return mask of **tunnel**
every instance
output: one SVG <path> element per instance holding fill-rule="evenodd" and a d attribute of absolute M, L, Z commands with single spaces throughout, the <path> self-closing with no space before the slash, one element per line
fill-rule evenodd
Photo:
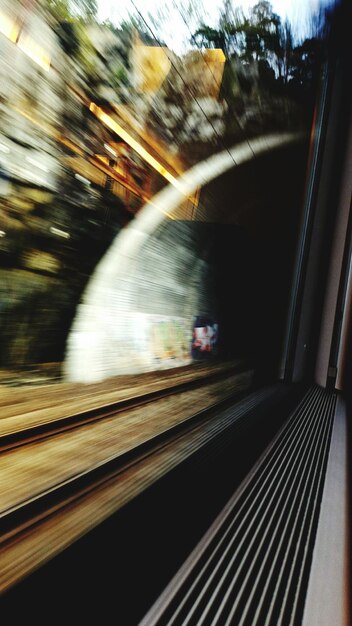
<path fill-rule="evenodd" d="M 274 376 L 283 335 L 294 256 L 301 216 L 298 209 L 304 193 L 304 166 L 308 144 L 300 137 L 282 137 L 278 136 L 218 154 L 186 173 L 180 181 L 190 195 L 203 181 L 199 202 L 192 220 L 180 219 L 177 215 L 186 191 L 170 185 L 152 199 L 117 237 L 93 273 L 79 306 L 68 341 L 64 369 L 68 381 L 97 381 L 116 374 L 133 373 L 191 363 L 192 332 L 199 319 L 208 320 L 208 326 L 216 325 L 218 337 L 216 348 L 218 357 L 252 359 L 257 365 L 272 354 L 272 363 L 264 368 Z M 171 343 L 176 342 L 173 356 L 159 356 L 151 335 L 168 324 Z M 203 357 L 215 356 L 214 350 L 210 356 L 205 350 Z M 270 310 L 262 305 L 270 300 Z M 263 337 L 269 343 L 259 346 Z"/>

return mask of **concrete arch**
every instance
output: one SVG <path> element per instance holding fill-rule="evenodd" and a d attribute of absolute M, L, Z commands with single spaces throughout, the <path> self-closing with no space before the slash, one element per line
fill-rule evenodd
<path fill-rule="evenodd" d="M 182 266 L 182 275 L 173 273 L 170 264 L 165 263 L 167 251 L 155 234 L 161 232 L 163 222 L 172 217 L 177 207 L 199 187 L 203 186 L 230 169 L 278 148 L 300 141 L 303 135 L 296 133 L 270 135 L 250 140 L 210 157 L 194 166 L 178 179 L 176 185 L 168 185 L 143 206 L 132 222 L 120 232 L 96 268 L 89 282 L 77 311 L 67 342 L 63 373 L 67 381 L 89 383 L 101 381 L 109 377 L 127 373 L 135 373 L 171 367 L 190 362 L 190 351 L 183 349 L 170 360 L 158 361 L 150 347 L 150 319 L 163 322 L 162 309 L 166 315 L 164 321 L 170 320 L 172 332 L 178 333 L 178 340 L 184 343 L 184 337 L 191 337 L 193 316 L 198 312 L 197 286 L 204 270 L 201 260 L 187 255 L 186 264 L 177 257 Z M 150 259 L 155 245 L 159 246 L 159 258 L 154 255 L 152 273 L 157 274 L 168 266 L 170 275 L 163 284 L 157 285 L 159 309 L 151 309 L 147 296 L 142 307 L 137 293 L 144 285 L 143 256 Z M 170 293 L 174 302 L 170 309 Z"/>

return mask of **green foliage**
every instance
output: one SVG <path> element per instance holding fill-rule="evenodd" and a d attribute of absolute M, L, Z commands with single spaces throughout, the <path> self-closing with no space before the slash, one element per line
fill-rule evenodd
<path fill-rule="evenodd" d="M 71 13 L 69 0 L 47 0 L 47 6 L 50 12 L 54 17 L 60 21 L 63 20 L 68 20 L 72 19 L 72 13 Z"/>
<path fill-rule="evenodd" d="M 78 57 L 82 49 L 86 49 L 89 43 L 84 31 L 83 25 L 96 17 L 97 9 L 97 4 L 96 0 L 47 0 L 47 7 L 58 23 L 57 32 L 63 50 L 71 57 Z M 84 54 L 81 59 L 84 61 Z"/>
<path fill-rule="evenodd" d="M 47 0 L 47 5 L 51 13 L 59 20 L 71 20 L 76 18 L 85 20 L 96 17 L 97 13 L 97 0 Z"/>
<path fill-rule="evenodd" d="M 113 77 L 113 80 L 114 86 L 127 85 L 129 84 L 129 79 L 128 74 L 125 68 L 124 67 L 120 67 L 115 73 Z"/>

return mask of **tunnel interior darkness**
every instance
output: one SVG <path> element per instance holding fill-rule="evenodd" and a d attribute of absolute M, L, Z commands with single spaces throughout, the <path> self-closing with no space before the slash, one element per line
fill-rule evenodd
<path fill-rule="evenodd" d="M 220 352 L 223 357 L 237 357 L 248 358 L 254 365 L 255 377 L 258 382 L 267 382 L 276 378 L 283 339 L 304 198 L 307 155 L 307 145 L 303 143 L 294 147 L 278 150 L 231 170 L 212 182 L 203 190 L 197 219 L 204 220 L 195 224 L 203 230 L 208 244 L 209 266 L 213 269 L 212 280 L 217 303 L 220 332 Z"/>

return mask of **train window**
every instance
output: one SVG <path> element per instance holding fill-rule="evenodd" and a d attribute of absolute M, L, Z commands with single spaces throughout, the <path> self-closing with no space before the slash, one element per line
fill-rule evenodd
<path fill-rule="evenodd" d="M 107 608 L 124 626 L 155 623 L 145 611 L 171 602 L 160 622 L 177 623 L 229 622 L 274 624 L 274 620 L 320 625 L 315 599 L 329 555 L 336 571 L 322 582 L 335 597 L 326 615 L 347 613 L 344 597 L 346 512 L 346 408 L 343 395 L 351 380 L 351 146 L 350 39 L 347 0 L 189 0 L 0 0 L 0 385 L 1 495 L 0 593 L 5 592 L 13 623 L 22 605 L 34 610 L 60 604 L 66 618 L 71 605 L 90 611 L 93 598 L 101 616 Z M 191 564 L 188 590 L 184 571 Z M 132 604 L 124 590 L 133 590 Z"/>

